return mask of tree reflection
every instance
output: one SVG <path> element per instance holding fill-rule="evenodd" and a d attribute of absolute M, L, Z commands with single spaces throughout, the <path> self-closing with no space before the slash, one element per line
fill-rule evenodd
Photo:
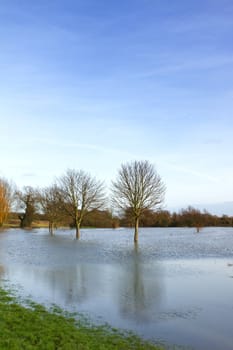
<path fill-rule="evenodd" d="M 22 286 L 26 295 L 32 295 L 40 300 L 52 302 L 62 306 L 67 306 L 76 304 L 79 305 L 85 302 L 86 299 L 91 298 L 94 290 L 93 285 L 97 286 L 97 274 L 89 268 L 89 266 L 84 264 L 80 264 L 75 266 L 67 266 L 66 268 L 56 269 L 48 269 L 44 267 L 26 266 L 9 266 L 7 272 L 8 270 L 9 279 L 15 283 Z M 0 267 L 0 275 L 5 271 Z"/>
<path fill-rule="evenodd" d="M 133 320 L 137 322 L 150 322 L 153 315 L 157 313 L 162 299 L 162 292 L 161 269 L 158 263 L 151 265 L 147 262 L 142 250 L 141 252 L 138 244 L 135 244 L 133 249 L 130 254 L 128 267 L 123 270 L 123 277 L 119 286 L 120 310 L 122 317 Z"/>
<path fill-rule="evenodd" d="M 0 266 L 0 287 L 2 284 L 2 280 L 4 279 L 5 271 L 4 267 L 1 265 Z"/>
<path fill-rule="evenodd" d="M 117 319 L 121 322 L 124 320 L 129 320 L 139 323 L 149 323 L 157 318 L 164 293 L 163 291 L 162 270 L 160 264 L 151 259 L 151 255 L 145 247 L 140 249 L 136 243 L 134 248 L 127 252 L 118 256 L 119 260 L 102 263 L 93 262 L 89 263 L 78 263 L 71 265 L 69 261 L 66 265 L 62 259 L 60 265 L 40 266 L 21 264 L 7 266 L 7 278 L 15 284 L 22 287 L 22 293 L 27 296 L 32 295 L 34 300 L 44 303 L 54 303 L 60 306 L 73 311 L 87 310 L 109 321 Z"/>
<path fill-rule="evenodd" d="M 1 264 L 0 267 L 0 276 L 1 278 L 4 274 L 5 270 L 3 266 Z"/>

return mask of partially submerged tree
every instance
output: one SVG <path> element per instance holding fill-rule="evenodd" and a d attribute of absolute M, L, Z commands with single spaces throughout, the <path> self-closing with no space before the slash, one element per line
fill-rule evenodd
<path fill-rule="evenodd" d="M 152 164 L 147 161 L 133 161 L 133 162 L 122 165 L 118 173 L 118 176 L 116 181 L 112 183 L 113 204 L 123 210 L 129 209 L 134 221 L 135 234 L 134 235 L 134 242 L 138 242 L 138 237 L 139 219 L 145 210 L 158 208 L 162 203 L 164 199 L 165 187 L 160 177 Z"/>
<path fill-rule="evenodd" d="M 58 186 L 60 190 L 61 202 L 62 207 L 65 212 L 72 218 L 76 231 L 76 239 L 80 239 L 80 229 L 82 222 L 83 218 L 88 214 L 88 211 L 95 209 L 99 209 L 103 206 L 105 198 L 104 194 L 103 183 L 98 181 L 87 173 L 82 170 L 76 170 L 68 169 L 65 174 L 58 179 Z"/>
<path fill-rule="evenodd" d="M 4 226 L 3 225 L 7 220 L 13 202 L 14 194 L 13 186 L 7 180 L 3 178 L 0 178 L 0 227 Z"/>
<path fill-rule="evenodd" d="M 57 185 L 52 185 L 52 186 L 41 189 L 38 192 L 38 202 L 46 218 L 48 219 L 49 223 L 49 231 L 51 235 L 53 235 L 54 229 L 54 227 L 58 225 L 59 222 L 61 222 L 62 215 L 61 208 L 62 207 L 61 200 L 62 200 L 59 189 Z"/>
<path fill-rule="evenodd" d="M 187 209 L 182 209 L 180 215 L 182 216 L 184 224 L 189 227 L 196 227 L 196 232 L 199 233 L 201 229 L 205 226 L 205 218 L 204 214 L 202 214 L 200 210 L 193 208 L 195 207 L 190 206 L 189 205 Z"/>
<path fill-rule="evenodd" d="M 16 194 L 19 203 L 20 209 L 23 209 L 24 211 L 23 213 L 19 214 L 20 223 L 20 227 L 23 228 L 30 228 L 32 227 L 32 223 L 36 210 L 37 197 L 37 193 L 35 189 L 34 188 L 30 186 L 25 186 L 22 191 L 17 191 Z"/>

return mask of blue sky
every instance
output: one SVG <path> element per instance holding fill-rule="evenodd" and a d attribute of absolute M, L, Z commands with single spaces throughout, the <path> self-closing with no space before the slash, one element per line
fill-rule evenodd
<path fill-rule="evenodd" d="M 28 185 L 39 186 L 48 185 L 68 168 L 84 169 L 108 184 L 114 179 L 121 163 L 137 159 L 146 159 L 155 164 L 167 187 L 166 204 L 167 208 L 179 208 L 188 205 L 202 205 L 233 200 L 233 28 L 233 2 L 221 0 L 201 1 L 197 0 L 183 1 L 136 0 L 132 1 L 48 0 L 32 1 L 0 0 L 0 156 L 1 162 L 0 175 L 15 181 L 18 186 Z"/>

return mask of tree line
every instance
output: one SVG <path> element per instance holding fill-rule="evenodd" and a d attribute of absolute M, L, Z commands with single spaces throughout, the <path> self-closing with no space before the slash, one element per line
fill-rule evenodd
<path fill-rule="evenodd" d="M 205 210 L 202 211 L 191 206 L 186 207 L 177 212 L 171 212 L 167 210 L 160 210 L 156 211 L 150 210 L 146 210 L 143 214 L 140 219 L 140 226 L 143 227 L 194 227 L 198 233 L 203 227 L 208 227 L 212 226 L 219 227 L 233 227 L 233 216 L 229 216 L 225 215 L 220 216 L 214 215 Z M 130 214 L 130 209 L 127 209 L 124 213 L 120 220 L 120 225 L 124 227 L 132 227 L 133 225 Z"/>
<path fill-rule="evenodd" d="M 203 212 L 191 207 L 182 210 L 178 213 L 172 213 L 162 209 L 165 192 L 165 185 L 153 165 L 146 161 L 134 161 L 121 165 L 115 180 L 111 183 L 110 195 L 106 196 L 106 185 L 82 170 L 69 169 L 49 186 L 44 188 L 34 188 L 29 186 L 19 189 L 4 178 L 0 178 L 0 227 L 8 221 L 12 222 L 18 220 L 21 228 L 31 228 L 34 220 L 47 220 L 50 234 L 53 235 L 55 227 L 66 226 L 74 227 L 76 232 L 76 238 L 80 239 L 80 226 L 101 227 L 111 227 L 115 228 L 119 226 L 134 227 L 134 242 L 138 242 L 138 232 L 139 226 L 150 227 L 170 227 L 183 226 L 196 227 L 198 232 L 203 226 L 232 226 L 232 217 L 224 216 L 220 218 L 205 211 Z"/>

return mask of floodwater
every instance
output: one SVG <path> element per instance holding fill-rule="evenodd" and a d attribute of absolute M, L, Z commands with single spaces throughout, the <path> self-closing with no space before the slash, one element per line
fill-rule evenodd
<path fill-rule="evenodd" d="M 82 312 L 98 323 L 108 322 L 112 326 L 134 331 L 144 338 L 180 345 L 199 350 L 233 350 L 233 228 L 205 228 L 198 235 L 194 229 L 180 228 L 141 228 L 139 234 L 139 242 L 136 247 L 133 243 L 133 231 L 129 229 L 83 229 L 80 242 L 74 239 L 74 230 L 57 230 L 54 237 L 49 236 L 48 231 L 43 229 L 28 231 L 13 229 L 0 233 L 0 284 L 14 288 L 19 295 L 47 305 L 54 303 L 69 311 Z"/>

